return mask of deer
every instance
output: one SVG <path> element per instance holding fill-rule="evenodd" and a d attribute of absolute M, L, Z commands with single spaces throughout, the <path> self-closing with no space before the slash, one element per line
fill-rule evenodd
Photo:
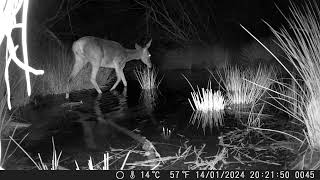
<path fill-rule="evenodd" d="M 98 71 L 100 67 L 109 68 L 115 69 L 117 80 L 109 91 L 113 91 L 118 85 L 122 81 L 123 85 L 127 88 L 127 82 L 123 70 L 127 62 L 133 60 L 140 60 L 149 68 L 153 67 L 150 60 L 151 55 L 148 50 L 151 44 L 152 39 L 143 47 L 139 46 L 136 42 L 135 49 L 127 49 L 123 47 L 120 43 L 91 36 L 86 36 L 79 39 L 73 43 L 72 48 L 75 60 L 72 71 L 68 79 L 68 84 L 72 83 L 72 81 L 83 67 L 88 63 L 90 63 L 92 67 L 90 80 L 92 84 L 98 93 L 101 94 L 102 92 L 97 83 L 96 78 Z M 68 100 L 69 96 L 69 92 L 67 92 L 66 97 Z"/>

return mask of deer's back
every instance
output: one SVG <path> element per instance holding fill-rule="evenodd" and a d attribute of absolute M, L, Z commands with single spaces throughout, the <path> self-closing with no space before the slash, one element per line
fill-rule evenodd
<path fill-rule="evenodd" d="M 121 59 L 124 58 L 125 54 L 125 49 L 122 45 L 117 42 L 109 40 L 106 40 L 90 36 L 86 36 L 79 39 L 79 40 L 75 41 L 72 48 L 74 53 L 80 55 L 85 58 L 88 62 L 95 61 L 100 61 L 100 65 L 103 66 L 109 66 L 116 57 Z"/>

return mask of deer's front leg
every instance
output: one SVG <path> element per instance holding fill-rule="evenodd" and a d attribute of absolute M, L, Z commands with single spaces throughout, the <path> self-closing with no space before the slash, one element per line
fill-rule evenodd
<path fill-rule="evenodd" d="M 96 90 L 100 95 L 102 92 L 99 87 L 96 81 L 96 77 L 99 69 L 99 66 L 92 65 L 92 69 L 91 76 L 90 80 Z"/>
<path fill-rule="evenodd" d="M 115 89 L 120 82 L 121 80 L 121 74 L 120 76 L 121 73 L 118 65 L 115 65 L 115 70 L 117 79 L 115 83 L 111 89 L 109 90 L 111 91 Z"/>
<path fill-rule="evenodd" d="M 120 73 L 121 79 L 125 87 L 127 87 L 127 82 L 124 75 L 123 68 Z"/>

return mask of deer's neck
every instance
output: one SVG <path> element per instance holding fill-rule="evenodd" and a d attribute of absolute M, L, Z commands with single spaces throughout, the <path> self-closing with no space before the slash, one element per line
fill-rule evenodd
<path fill-rule="evenodd" d="M 127 62 L 132 60 L 136 60 L 141 58 L 141 54 L 142 52 L 139 48 L 138 50 L 136 49 L 126 49 L 127 58 L 126 59 Z"/>

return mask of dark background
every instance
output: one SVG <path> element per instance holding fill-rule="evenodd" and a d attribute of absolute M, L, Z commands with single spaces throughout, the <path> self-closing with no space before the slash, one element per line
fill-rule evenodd
<path fill-rule="evenodd" d="M 83 36 L 90 35 L 117 41 L 127 46 L 131 46 L 136 42 L 144 43 L 148 39 L 152 37 L 154 41 L 165 41 L 175 45 L 175 40 L 170 39 L 163 29 L 146 16 L 148 12 L 139 2 L 149 2 L 150 0 L 71 0 L 62 1 L 60 0 L 30 0 L 29 19 L 30 29 L 48 29 L 62 41 L 68 44 L 73 41 Z M 240 23 L 249 29 L 256 35 L 261 37 L 271 35 L 268 27 L 262 22 L 262 18 L 274 27 L 279 27 L 285 20 L 275 5 L 277 5 L 285 14 L 288 10 L 289 0 L 180 0 L 185 6 L 190 17 L 195 16 L 201 16 L 193 21 L 198 21 L 202 20 L 208 24 L 208 30 L 201 35 L 201 41 L 208 43 L 213 43 L 219 41 L 223 41 L 226 43 L 231 43 L 239 41 L 246 41 L 249 37 L 239 26 Z M 177 0 L 163 0 L 164 7 L 172 8 L 174 13 L 177 6 Z M 57 13 L 61 2 L 65 2 L 61 11 L 61 14 Z M 190 43 L 194 41 L 194 39 L 190 39 Z M 58 14 L 56 18 L 53 17 Z"/>

